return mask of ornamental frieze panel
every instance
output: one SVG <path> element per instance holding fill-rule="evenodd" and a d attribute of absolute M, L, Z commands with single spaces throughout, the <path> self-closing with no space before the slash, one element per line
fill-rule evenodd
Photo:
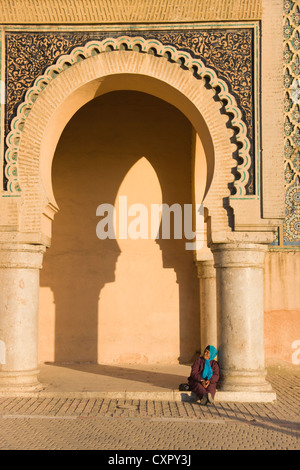
<path fill-rule="evenodd" d="M 255 194 L 255 160 L 256 156 L 254 150 L 254 120 L 258 117 L 254 115 L 254 47 L 253 28 L 221 29 L 160 30 L 111 31 L 36 31 L 28 32 L 8 31 L 5 36 L 6 58 L 6 85 L 7 89 L 5 119 L 5 133 L 7 138 L 11 130 L 12 123 L 27 93 L 34 85 L 37 79 L 41 76 L 53 65 L 57 64 L 62 56 L 70 55 L 75 48 L 84 47 L 92 41 L 100 42 L 107 38 L 117 38 L 121 36 L 142 38 L 146 41 L 157 41 L 165 47 L 184 52 L 192 59 L 198 60 L 224 83 L 240 112 L 247 141 L 247 181 L 244 194 L 248 195 Z M 183 60 L 182 67 L 187 67 Z M 208 81 L 207 86 L 211 86 Z"/>

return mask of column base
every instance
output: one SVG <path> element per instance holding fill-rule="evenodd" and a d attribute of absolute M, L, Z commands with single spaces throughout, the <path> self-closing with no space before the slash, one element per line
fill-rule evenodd
<path fill-rule="evenodd" d="M 215 402 L 224 402 L 247 403 L 271 403 L 277 400 L 276 393 L 271 391 L 269 392 L 242 391 L 227 391 L 217 390 L 215 397 Z"/>
<path fill-rule="evenodd" d="M 22 371 L 16 371 L 12 372 L 6 371 L 0 371 L 0 396 L 16 396 L 34 392 L 39 392 L 44 388 L 42 384 L 38 381 L 37 376 L 40 370 L 34 369 L 36 370 Z"/>
<path fill-rule="evenodd" d="M 266 381 L 266 371 L 231 371 L 221 370 L 221 376 L 219 384 L 218 400 L 223 401 L 236 401 L 241 402 L 245 401 L 260 402 L 271 402 L 276 400 L 276 394 L 273 390 L 271 384 Z"/>

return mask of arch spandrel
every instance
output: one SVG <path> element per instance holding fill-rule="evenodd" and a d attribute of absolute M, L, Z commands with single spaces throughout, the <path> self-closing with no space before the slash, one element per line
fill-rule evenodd
<path fill-rule="evenodd" d="M 247 170 L 250 159 L 244 154 L 249 147 L 246 128 L 234 98 L 228 91 L 226 83 L 217 77 L 215 72 L 185 52 L 164 46 L 157 41 L 146 41 L 142 38 L 123 38 L 88 43 L 84 48 L 75 48 L 70 55 L 60 57 L 57 63 L 48 68 L 43 76 L 38 78 L 33 86 L 26 94 L 24 102 L 19 106 L 17 115 L 12 122 L 11 131 L 7 138 L 8 149 L 6 153 L 8 186 L 10 192 L 25 198 L 24 211 L 21 223 L 25 232 L 30 227 L 36 227 L 50 235 L 51 220 L 56 209 L 51 182 L 51 164 L 55 148 L 64 127 L 75 112 L 88 101 L 100 95 L 116 89 L 128 89 L 146 92 L 163 99 L 181 110 L 191 122 L 201 139 L 206 157 L 206 165 L 214 165 L 213 179 L 205 186 L 210 189 L 203 197 L 216 230 L 229 230 L 226 211 L 223 207 L 223 199 L 230 196 L 228 185 L 233 182 L 232 168 L 238 165 L 232 156 L 237 147 L 230 140 L 234 132 L 226 126 L 229 117 L 220 113 L 223 100 L 226 104 L 227 111 L 233 116 L 232 125 L 238 129 L 237 141 L 241 143 L 240 155 L 242 162 L 237 169 L 244 176 L 234 183 L 238 194 L 244 194 L 247 178 Z M 216 93 L 215 87 L 218 91 L 218 100 L 213 100 Z M 210 80 L 210 89 L 206 85 L 206 80 Z M 17 158 L 11 158 L 17 154 Z"/>

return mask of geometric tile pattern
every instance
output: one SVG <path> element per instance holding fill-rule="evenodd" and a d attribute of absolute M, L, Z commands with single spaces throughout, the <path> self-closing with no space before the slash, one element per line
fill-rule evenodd
<path fill-rule="evenodd" d="M 285 186 L 286 190 L 285 195 L 285 218 L 283 222 L 283 245 L 300 246 L 300 9 L 297 1 L 287 0 L 283 0 L 283 11 L 284 15 L 283 34 L 284 38 L 283 49 L 283 69 L 284 97 L 284 168 Z"/>

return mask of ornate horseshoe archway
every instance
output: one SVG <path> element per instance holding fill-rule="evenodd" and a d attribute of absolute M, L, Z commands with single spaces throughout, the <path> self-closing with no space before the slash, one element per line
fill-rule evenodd
<path fill-rule="evenodd" d="M 234 232 L 228 218 L 230 190 L 228 185 L 234 185 L 236 195 L 244 195 L 249 175 L 250 159 L 250 145 L 247 135 L 247 128 L 236 100 L 225 81 L 219 77 L 215 71 L 183 50 L 164 45 L 159 42 L 138 37 L 121 36 L 100 41 L 92 41 L 81 47 L 74 48 L 70 54 L 62 56 L 39 77 L 28 91 L 11 124 L 11 130 L 7 137 L 6 165 L 7 189 L 19 210 L 14 226 L 18 247 L 8 246 L 1 264 L 16 270 L 16 277 L 30 287 L 24 290 L 24 302 L 32 302 L 30 328 L 24 324 L 25 335 L 14 347 L 14 353 L 7 353 L 6 375 L 1 372 L 0 381 L 8 388 L 18 386 L 36 390 L 39 386 L 37 379 L 37 336 L 38 270 L 41 266 L 42 254 L 51 241 L 51 227 L 57 205 L 53 195 L 51 177 L 51 166 L 55 149 L 63 129 L 79 108 L 96 97 L 114 90 L 133 90 L 148 93 L 164 100 L 178 108 L 190 121 L 199 137 L 199 158 L 206 176 L 206 181 L 202 189 L 201 200 L 207 210 L 210 242 L 217 270 L 217 294 L 219 313 L 219 328 L 220 360 L 224 375 L 224 390 L 235 391 L 237 386 L 247 393 L 270 393 L 270 388 L 264 378 L 262 281 L 261 277 L 265 244 L 269 243 L 272 234 Z M 230 292 L 234 292 L 241 279 L 243 284 L 239 291 L 239 301 L 234 304 L 235 314 L 234 319 L 239 331 L 238 339 L 232 325 Z M 6 295 L 12 299 L 15 284 L 3 269 L 3 279 L 8 287 Z M 18 323 L 23 314 L 22 308 L 15 309 L 13 302 L 7 314 Z M 233 358 L 232 351 L 245 344 L 243 358 Z M 15 342 L 12 332 L 8 330 L 6 344 Z M 248 300 L 254 296 L 256 300 L 255 313 Z M 236 167 L 240 177 L 235 180 L 231 170 Z M 2 318 L 4 328 L 8 318 Z M 26 350 L 26 354 L 20 355 L 20 349 Z M 238 151 L 238 159 L 233 157 Z M 236 214 L 240 208 L 235 207 Z"/>
<path fill-rule="evenodd" d="M 224 198 L 230 195 L 228 187 L 230 183 L 234 184 L 236 194 L 243 195 L 249 178 L 248 170 L 250 165 L 250 145 L 247 135 L 247 129 L 242 117 L 242 113 L 224 81 L 218 77 L 214 70 L 204 66 L 201 60 L 193 58 L 187 53 L 151 40 L 146 41 L 142 38 L 122 37 L 89 42 L 85 47 L 77 47 L 69 55 L 61 56 L 58 61 L 47 69 L 44 75 L 37 78 L 33 86 L 27 91 L 24 101 L 18 108 L 17 114 L 11 124 L 11 130 L 7 137 L 6 172 L 8 193 L 21 196 L 33 191 L 32 200 L 46 198 L 44 213 L 47 219 L 55 207 L 51 184 L 51 163 L 55 147 L 63 128 L 73 114 L 88 101 L 99 95 L 115 89 L 128 89 L 144 91 L 161 98 L 174 105 L 186 115 L 193 125 L 205 147 L 202 153 L 211 174 L 203 198 L 217 230 L 228 230 L 228 224 L 225 210 L 220 210 Z M 31 219 L 34 215 L 34 209 L 29 202 L 30 216 L 24 214 L 23 224 L 32 226 L 38 222 Z M 232 167 L 236 167 L 240 177 L 233 182 Z M 233 135 L 233 128 L 237 129 L 236 136 L 237 146 L 230 142 Z M 237 149 L 238 145 L 239 165 L 232 155 Z M 35 217 L 39 218 L 40 205 L 35 203 L 36 209 Z M 219 202 L 215 197 L 214 187 L 218 188 Z M 225 108 L 226 114 L 220 114 L 221 108 Z M 229 114 L 231 122 L 227 129 Z"/>

